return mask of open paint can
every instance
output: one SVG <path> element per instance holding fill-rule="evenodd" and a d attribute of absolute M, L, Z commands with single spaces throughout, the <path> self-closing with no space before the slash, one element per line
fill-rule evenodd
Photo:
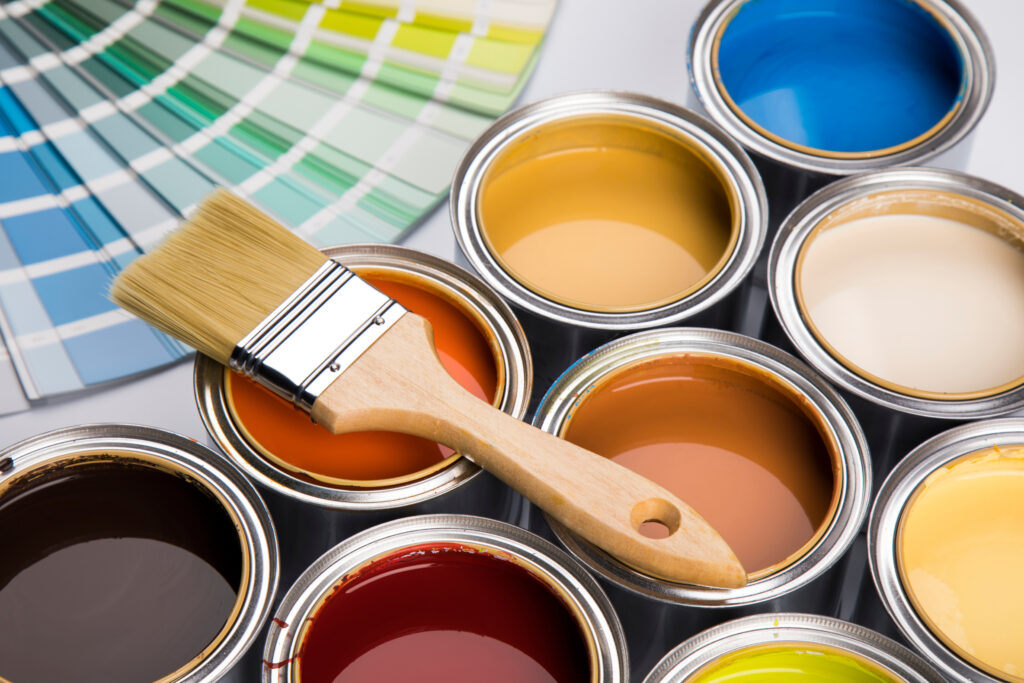
<path fill-rule="evenodd" d="M 950 148 L 968 134 L 983 115 L 995 84 L 991 49 L 977 21 L 954 0 L 784 0 L 714 0 L 705 6 L 694 26 L 689 43 L 689 66 L 694 89 L 711 119 L 760 158 L 808 175 L 841 176 L 892 166 L 918 164 Z"/>
<path fill-rule="evenodd" d="M 728 589 L 675 583 L 644 574 L 583 541 L 552 520 L 547 520 L 564 546 L 600 577 L 625 625 L 635 677 L 642 676 L 672 645 L 701 629 L 736 616 L 781 609 L 835 614 L 839 607 L 843 555 L 866 518 L 870 492 L 870 460 L 864 439 L 851 411 L 828 384 L 798 360 L 762 342 L 733 333 L 701 328 L 669 328 L 633 334 L 602 346 L 573 365 L 550 389 L 536 414 L 534 425 L 600 454 L 663 485 L 687 503 L 724 537 L 746 569 L 750 581 L 745 587 Z M 667 530 L 648 523 L 641 531 L 654 536 Z"/>
<path fill-rule="evenodd" d="M 103 681 L 107 683 L 213 683 L 217 681 L 247 683 L 256 675 L 256 661 L 243 657 L 269 616 L 278 580 L 277 546 L 273 525 L 260 497 L 241 472 L 222 457 L 188 439 L 156 429 L 123 425 L 87 425 L 54 431 L 14 444 L 0 454 L 0 680 L 30 683 L 34 681 Z"/>
<path fill-rule="evenodd" d="M 645 683 L 775 683 L 780 680 L 833 681 L 848 683 L 943 683 L 944 679 L 930 665 L 901 645 L 872 631 L 844 621 L 811 614 L 778 613 L 760 615 L 734 620 L 705 631 L 681 644 L 666 656 L 645 679 Z"/>
<path fill-rule="evenodd" d="M 306 571 L 285 595 L 274 619 L 264 651 L 263 683 L 338 683 L 372 681 L 445 681 L 449 683 L 548 681 L 555 683 L 625 683 L 629 679 L 622 631 L 611 605 L 592 577 L 560 549 L 523 529 L 485 518 L 459 515 L 428 515 L 392 521 L 357 534 L 330 550 Z"/>
<path fill-rule="evenodd" d="M 980 421 L 945 431 L 917 446 L 896 466 L 880 490 L 872 511 L 868 534 L 869 557 L 874 580 L 884 605 L 907 640 L 941 671 L 948 680 L 967 683 L 1024 682 L 1024 586 L 1019 578 L 1024 556 L 1024 418 Z"/>
<path fill-rule="evenodd" d="M 879 171 L 835 182 L 811 196 L 786 219 L 771 250 L 769 265 L 772 303 L 786 336 L 809 363 L 845 391 L 866 430 L 879 474 L 887 473 L 893 461 L 924 439 L 950 426 L 950 420 L 967 420 L 994 416 L 1024 407 L 1024 358 L 1020 343 L 1024 329 L 1024 197 L 984 180 L 951 171 L 921 168 Z"/>
<path fill-rule="evenodd" d="M 463 255 L 484 280 L 514 305 L 534 348 L 535 374 L 539 388 L 547 387 L 573 360 L 601 343 L 631 331 L 681 323 L 729 326 L 733 314 L 730 297 L 756 260 L 764 241 L 767 212 L 763 188 L 753 165 L 738 144 L 704 118 L 669 103 L 641 95 L 617 92 L 581 92 L 557 96 L 522 107 L 498 119 L 468 150 L 455 174 L 451 198 L 452 222 Z"/>
<path fill-rule="evenodd" d="M 955 0 L 713 0 L 704 7 L 691 32 L 688 53 L 692 85 L 708 116 L 750 151 L 766 186 L 770 210 L 769 236 L 796 205 L 815 190 L 840 177 L 895 166 L 918 165 L 943 153 L 936 165 L 963 169 L 969 149 L 967 137 L 986 110 L 995 84 L 992 51 L 977 21 Z M 761 337 L 757 311 L 766 312 L 765 261 L 760 260 L 740 297 L 742 306 L 750 309 L 738 331 Z"/>
<path fill-rule="evenodd" d="M 440 444 L 402 434 L 375 431 L 333 436 L 287 402 L 204 356 L 196 357 L 195 392 L 200 414 L 215 443 L 262 487 L 281 537 L 283 581 L 292 581 L 316 557 L 348 535 L 394 517 L 427 512 L 453 512 L 479 514 L 515 522 L 523 511 L 522 497 L 465 458 Z M 437 350 L 444 366 L 466 388 L 516 418 L 526 413 L 531 384 L 530 354 L 524 334 L 507 305 L 475 277 L 452 264 L 420 252 L 396 246 L 356 245 L 329 249 L 324 252 L 432 323 Z"/>

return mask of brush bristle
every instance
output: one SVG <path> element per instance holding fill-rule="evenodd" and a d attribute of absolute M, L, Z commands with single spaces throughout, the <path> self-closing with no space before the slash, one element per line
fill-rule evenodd
<path fill-rule="evenodd" d="M 158 328 L 222 363 L 226 364 L 236 344 L 310 277 L 327 259 L 321 252 L 245 201 L 224 190 L 218 190 L 202 202 L 195 214 L 154 251 L 137 259 L 116 278 L 109 293 L 113 301 Z"/>

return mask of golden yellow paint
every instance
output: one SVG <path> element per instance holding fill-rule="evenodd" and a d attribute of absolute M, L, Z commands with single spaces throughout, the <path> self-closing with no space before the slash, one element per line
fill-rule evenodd
<path fill-rule="evenodd" d="M 897 542 L 900 575 L 916 611 L 943 642 L 972 664 L 1005 681 L 1024 682 L 1024 519 L 1024 445 L 979 451 L 960 458 L 930 475 L 914 494 L 903 513 Z"/>
<path fill-rule="evenodd" d="M 480 197 L 479 217 L 488 247 L 510 275 L 526 287 L 551 300 L 577 308 L 596 311 L 634 311 L 650 309 L 680 299 L 706 283 L 725 262 L 735 240 L 730 199 L 720 178 L 697 152 L 665 134 L 625 124 L 589 123 L 533 134 L 496 162 L 485 178 Z"/>

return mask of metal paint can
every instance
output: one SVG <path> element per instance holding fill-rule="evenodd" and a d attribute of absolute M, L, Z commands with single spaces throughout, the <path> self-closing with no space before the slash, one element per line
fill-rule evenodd
<path fill-rule="evenodd" d="M 160 479 L 160 486 L 179 485 L 192 489 L 225 515 L 228 534 L 238 534 L 241 576 L 227 622 L 202 652 L 160 681 L 183 683 L 253 680 L 258 662 L 258 647 L 250 658 L 246 653 L 268 619 L 278 582 L 278 552 L 273 522 L 257 492 L 241 472 L 227 460 L 191 440 L 159 429 L 131 425 L 99 424 L 65 428 L 27 439 L 0 452 L 0 506 L 6 507 L 45 488 L 61 488 L 68 499 L 79 497 L 88 509 L 79 508 L 69 538 L 41 550 L 40 561 L 55 554 L 105 541 L 103 525 L 120 524 L 117 503 L 108 512 L 104 501 L 77 494 L 88 481 L 124 471 Z M 128 535 L 150 540 L 159 545 L 171 543 L 156 529 L 141 530 L 139 519 L 149 513 L 134 507 L 136 514 L 124 517 L 132 528 Z M 127 568 L 122 584 L 111 586 L 110 598 L 102 604 L 105 609 L 130 589 L 129 583 L 141 580 L 139 564 Z M 173 509 L 165 496 L 141 502 L 159 506 L 168 526 L 192 523 L 183 519 L 165 518 Z M 103 628 L 100 609 L 88 617 L 95 628 Z M 167 640 L 188 635 L 189 626 L 184 631 L 163 633 Z M 79 675 L 89 680 L 96 675 L 110 676 L 115 674 L 83 671 Z M 80 519 L 96 516 L 98 532 Z M 125 640 L 127 636 L 106 632 L 103 637 Z M 5 548 L 7 559 L 14 558 L 18 549 Z M 158 525 L 164 524 L 159 513 L 152 514 Z M 57 650 L 51 656 L 64 657 L 72 656 Z M 46 645 L 57 647 L 52 633 Z M 187 535 L 195 529 L 187 528 L 178 531 Z M 119 492 L 112 490 L 108 497 L 116 498 Z M 109 538 L 120 541 L 120 533 Z M 186 589 L 200 590 L 190 583 Z M 213 600 L 210 593 L 203 600 Z"/>
<path fill-rule="evenodd" d="M 741 147 L 709 121 L 676 105 L 639 94 L 593 91 L 560 95 L 524 106 L 501 117 L 472 144 L 456 171 L 450 203 L 452 220 L 462 255 L 480 276 L 514 306 L 533 346 L 537 388 L 548 386 L 574 359 L 605 341 L 632 331 L 676 324 L 731 325 L 735 291 L 758 257 L 765 235 L 767 211 L 763 188 L 756 171 Z M 565 202 L 580 202 L 587 191 L 598 195 L 584 203 L 579 223 L 605 218 L 593 204 L 627 186 L 626 179 L 642 185 L 676 173 L 684 184 L 702 185 L 678 210 L 686 211 L 714 198 L 715 229 L 723 231 L 724 241 L 702 276 L 655 301 L 634 301 L 630 305 L 606 304 L 598 297 L 588 303 L 558 293 L 544 283 L 534 283 L 513 266 L 507 251 L 498 248 L 496 235 L 505 228 L 489 227 L 485 218 L 490 192 L 497 192 L 505 178 L 539 160 L 584 155 L 591 150 L 612 154 L 641 154 L 672 162 L 661 169 L 626 174 L 626 178 L 611 177 L 604 167 L 621 168 L 619 163 L 587 161 L 553 174 L 550 182 L 510 204 L 515 209 L 562 211 Z M 556 260 L 550 267 L 538 266 L 538 276 L 554 276 L 576 261 L 596 264 L 605 262 L 583 252 L 583 236 L 547 253 Z M 598 258 L 609 260 L 607 276 L 595 275 L 602 282 L 622 283 L 627 256 L 602 246 Z M 675 240 L 697 230 L 675 218 L 667 224 Z M 629 267 L 640 267 L 663 250 L 653 249 Z M 641 224 L 643 220 L 615 215 L 616 220 Z M 575 179 L 580 187 L 566 188 L 559 183 Z M 656 202 L 637 200 L 632 205 L 650 205 Z M 672 250 L 675 243 L 666 238 L 663 245 Z M 546 213 L 536 220 L 541 226 L 547 218 Z"/>
<path fill-rule="evenodd" d="M 245 426 L 228 386 L 227 369 L 204 356 L 197 356 L 195 368 L 195 394 L 199 412 L 214 443 L 260 487 L 280 531 L 283 581 L 291 581 L 325 550 L 355 532 L 381 522 L 408 515 L 442 511 L 485 515 L 513 523 L 525 512 L 521 496 L 458 453 L 408 475 L 382 480 L 348 482 L 313 478 L 285 467 Z M 414 286 L 452 305 L 486 341 L 495 362 L 495 406 L 519 419 L 525 415 L 532 380 L 529 349 L 524 334 L 507 305 L 476 277 L 441 259 L 406 248 L 382 245 L 354 245 L 327 249 L 325 253 L 365 277 L 388 283 L 396 282 Z"/>
<path fill-rule="evenodd" d="M 969 144 L 968 137 L 986 109 L 994 87 L 993 52 L 977 20 L 956 0 L 874 0 L 854 6 L 832 0 L 713 0 L 705 6 L 690 32 L 688 63 L 693 89 L 707 116 L 750 151 L 766 186 L 770 209 L 769 238 L 792 209 L 809 194 L 840 177 L 888 167 L 916 165 L 931 159 L 935 165 L 964 168 Z M 867 96 L 847 105 L 822 95 L 816 103 L 813 94 L 821 87 L 844 88 L 850 75 L 841 73 L 817 81 L 772 83 L 761 98 L 748 97 L 750 70 L 741 67 L 741 60 L 753 58 L 753 53 L 731 64 L 729 52 L 740 54 L 763 35 L 764 50 L 824 50 L 848 43 L 874 53 L 858 56 L 854 51 L 837 61 L 845 68 L 891 81 L 893 91 L 900 94 L 914 78 L 925 84 L 948 80 L 948 90 L 932 105 L 938 107 L 920 128 L 872 146 L 837 149 L 811 142 L 814 128 L 827 129 L 827 123 L 848 115 L 842 110 L 875 105 Z M 745 304 L 766 311 L 765 258 L 760 259 L 742 297 Z M 908 91 L 873 110 L 893 111 L 892 122 L 905 121 L 915 103 L 901 105 L 900 96 L 912 97 Z M 887 119 L 869 111 L 851 119 L 851 126 L 836 124 L 837 131 L 856 127 L 857 121 L 878 121 L 880 126 Z M 757 318 L 748 318 L 741 332 L 761 337 Z M 772 131 L 758 114 L 757 109 L 778 118 Z M 767 68 L 774 63 L 769 53 L 755 60 Z M 813 66 L 823 59 L 817 51 L 809 61 Z M 796 22 L 814 22 L 816 16 L 821 23 L 799 27 Z M 821 32 L 826 29 L 837 32 L 830 39 Z M 867 35 L 877 42 L 857 43 Z M 926 52 L 925 43 L 935 48 Z"/>
<path fill-rule="evenodd" d="M 848 622 L 818 615 L 791 613 L 769 613 L 730 621 L 703 632 L 681 644 L 663 658 L 645 679 L 645 683 L 679 683 L 701 679 L 701 674 L 731 660 L 735 661 L 748 652 L 753 653 L 783 646 L 811 653 L 817 657 L 833 655 L 856 662 L 854 671 L 868 670 L 877 677 L 869 680 L 880 680 L 880 676 L 905 683 L 941 683 L 944 679 L 926 662 L 901 645 L 872 631 Z M 769 674 L 765 672 L 759 678 L 764 681 Z M 777 672 L 776 676 L 787 675 Z"/>
<path fill-rule="evenodd" d="M 971 612 L 969 598 L 958 593 L 964 582 L 973 581 L 999 591 L 1004 579 L 991 572 L 997 567 L 987 568 L 982 574 L 965 568 L 958 582 L 949 582 L 948 576 L 933 574 L 930 581 L 941 587 L 950 600 L 962 602 L 961 609 L 951 608 L 946 616 L 935 613 L 935 594 L 915 596 L 915 590 L 926 586 L 919 581 L 929 579 L 927 568 L 908 556 L 907 544 L 917 542 L 914 538 L 915 530 L 909 526 L 932 486 L 953 481 L 959 467 L 997 462 L 1000 453 L 1019 459 L 1024 442 L 1024 419 L 1005 418 L 970 423 L 947 430 L 923 442 L 898 463 L 882 486 L 873 505 L 868 531 L 868 550 L 872 576 L 882 603 L 907 641 L 951 681 L 976 683 L 1021 680 L 1019 638 L 1008 631 L 1003 650 L 1017 653 L 1016 671 L 1012 662 L 992 662 L 987 656 L 982 632 L 973 629 L 980 623 L 998 627 L 1006 617 L 1019 624 L 1019 616 L 1009 595 L 1001 593 L 998 604 L 986 599 L 983 618 L 963 616 Z M 945 524 L 940 531 L 944 542 L 953 542 L 962 537 L 961 529 Z M 1004 491 L 1001 503 L 1016 511 L 1010 517 L 1019 520 L 1020 496 L 1007 497 Z M 958 560 L 965 557 L 962 550 L 952 550 L 947 546 L 936 550 Z M 1011 584 L 1019 584 L 1019 566 L 1001 568 L 1009 572 Z M 980 468 L 962 472 L 980 482 L 987 476 Z M 977 538 L 983 538 L 997 531 L 987 524 Z M 941 504 L 956 516 L 962 509 L 947 502 Z M 1019 541 L 999 542 L 999 547 L 1019 547 Z M 997 496 L 986 496 L 987 504 L 998 503 Z M 976 556 L 986 557 L 983 547 L 978 546 Z M 965 639 L 970 639 L 971 646 L 964 650 Z M 1007 616 L 1007 605 L 1013 613 Z"/>
<path fill-rule="evenodd" d="M 622 683 L 628 680 L 628 663 L 621 626 L 610 603 L 592 577 L 562 551 L 546 541 L 518 527 L 479 517 L 447 514 L 412 517 L 389 522 L 361 532 L 328 551 L 301 576 L 283 598 L 266 641 L 262 681 L 266 683 L 285 683 L 307 679 L 302 667 L 313 667 L 311 649 L 316 647 L 313 631 L 328 612 L 324 606 L 334 595 L 339 595 L 365 572 L 380 572 L 377 568 L 396 559 L 417 562 L 439 557 L 446 549 L 457 548 L 460 552 L 474 554 L 490 563 L 525 572 L 557 598 L 560 610 L 567 610 L 585 645 L 593 683 Z M 483 621 L 500 621 L 504 614 L 491 612 L 486 596 L 480 601 L 459 600 L 458 587 L 447 584 L 409 596 L 400 596 L 395 608 L 412 612 L 418 599 L 437 598 L 448 601 L 440 612 L 487 610 Z M 395 574 L 373 574 L 370 581 L 393 582 Z M 453 653 L 447 666 L 458 667 L 461 652 Z M 386 611 L 387 607 L 377 603 L 364 608 Z M 491 679 L 485 672 L 476 669 L 475 676 Z M 486 666 L 498 665 L 500 658 L 482 664 Z M 402 589 L 393 584 L 388 589 L 402 593 Z M 397 571 L 409 574 L 409 567 L 400 567 Z M 381 637 L 395 637 L 394 632 Z"/>
<path fill-rule="evenodd" d="M 780 328 L 768 334 L 770 340 L 783 344 L 790 342 L 809 364 L 840 388 L 865 428 L 879 478 L 889 471 L 896 459 L 924 439 L 960 421 L 996 416 L 1024 407 L 1024 383 L 1019 379 L 985 390 L 950 393 L 916 390 L 878 376 L 849 359 L 814 325 L 799 282 L 806 252 L 818 237 L 833 227 L 840 227 L 864 217 L 869 218 L 908 214 L 928 218 L 947 218 L 993 236 L 1019 251 L 1024 241 L 1024 197 L 987 181 L 953 171 L 922 168 L 881 170 L 837 181 L 812 195 L 788 216 L 771 247 L 768 267 L 771 299 Z M 975 348 L 965 353 L 980 353 Z"/>
<path fill-rule="evenodd" d="M 579 360 L 549 390 L 537 412 L 534 425 L 556 435 L 565 434 L 604 390 L 623 392 L 633 377 L 640 385 L 658 380 L 641 373 L 661 362 L 724 364 L 757 379 L 755 384 L 742 384 L 742 392 L 772 391 L 808 420 L 823 444 L 830 471 L 829 489 L 823 492 L 827 505 L 805 536 L 792 543 L 795 549 L 780 561 L 751 573 L 748 585 L 734 590 L 674 583 L 643 575 L 573 535 L 552 520 L 547 520 L 561 544 L 597 574 L 624 622 L 636 677 L 643 675 L 676 642 L 702 629 L 734 617 L 780 609 L 836 614 L 843 608 L 844 556 L 866 517 L 870 492 L 871 464 L 864 437 L 851 411 L 835 391 L 809 368 L 795 358 L 763 342 L 730 332 L 696 328 L 670 328 L 637 333 L 605 345 Z M 713 414 L 717 408 L 701 414 L 703 423 L 710 424 L 730 416 Z M 698 441 L 690 436 L 673 433 L 667 442 Z M 735 380 L 725 375 L 711 375 L 712 383 L 728 383 Z M 685 409 L 672 404 L 668 420 Z M 691 409 L 702 410 L 698 399 Z M 699 378 L 700 365 L 691 377 Z M 717 522 L 704 512 L 712 526 Z"/>

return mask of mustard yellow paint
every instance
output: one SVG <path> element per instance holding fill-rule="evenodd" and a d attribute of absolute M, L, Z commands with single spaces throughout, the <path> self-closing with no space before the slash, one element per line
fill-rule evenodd
<path fill-rule="evenodd" d="M 916 491 L 903 512 L 897 542 L 900 576 L 914 607 L 937 637 L 968 662 L 1005 681 L 1024 682 L 1024 445 L 983 450 L 961 457 L 930 475 Z"/>
<path fill-rule="evenodd" d="M 610 123 L 595 122 L 557 126 L 551 131 L 534 133 L 496 162 L 485 177 L 480 195 L 479 217 L 485 242 L 506 271 L 524 286 L 549 299 L 580 309 L 599 311 L 644 311 L 679 299 L 706 283 L 724 262 L 734 240 L 730 200 L 719 178 L 699 155 L 676 140 L 645 129 Z"/>

